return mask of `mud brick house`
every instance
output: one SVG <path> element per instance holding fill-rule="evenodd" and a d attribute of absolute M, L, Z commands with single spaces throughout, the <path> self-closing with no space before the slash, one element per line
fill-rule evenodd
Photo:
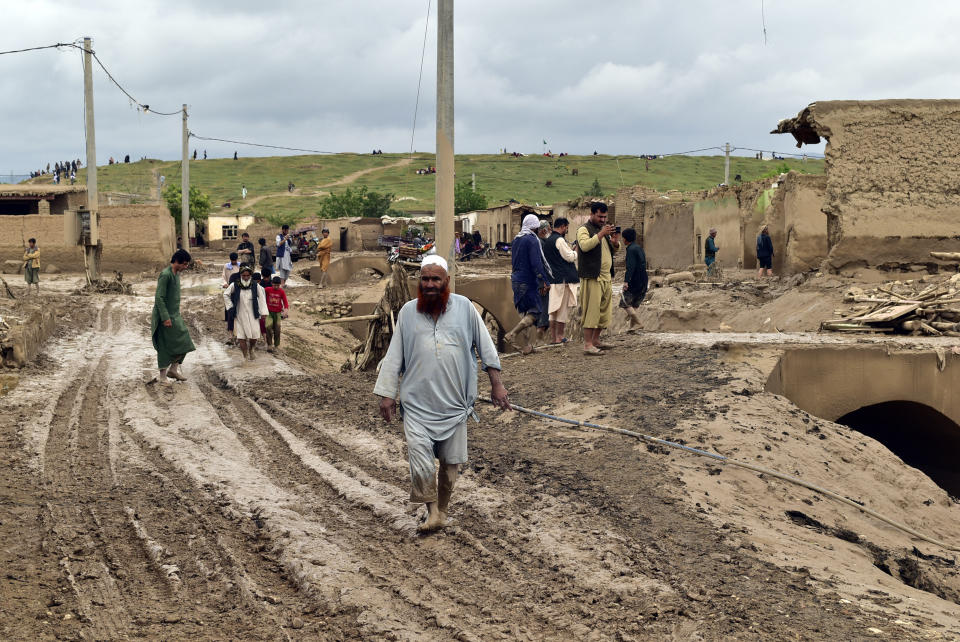
<path fill-rule="evenodd" d="M 5 261 L 20 261 L 27 238 L 36 238 L 42 252 L 44 269 L 52 265 L 64 270 L 82 270 L 84 265 L 82 248 L 78 244 L 77 210 L 87 205 L 86 187 L 79 185 L 50 185 L 18 184 L 0 186 L 0 266 Z M 147 269 L 169 262 L 176 245 L 174 220 L 163 204 L 125 204 L 102 206 L 100 210 L 101 239 L 103 244 L 101 269 L 126 271 Z"/>
<path fill-rule="evenodd" d="M 960 100 L 905 100 L 827 101 L 811 103 L 795 117 L 782 120 L 771 133 L 793 135 L 798 146 L 826 141 L 825 197 L 822 209 L 826 217 L 826 231 L 829 265 L 836 270 L 851 265 L 890 266 L 911 263 L 930 263 L 929 251 L 956 251 L 960 250 L 960 136 Z"/>

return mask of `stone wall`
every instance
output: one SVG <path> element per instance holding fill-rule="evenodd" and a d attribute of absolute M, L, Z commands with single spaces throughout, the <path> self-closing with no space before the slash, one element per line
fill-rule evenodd
<path fill-rule="evenodd" d="M 826 137 L 826 181 L 824 210 L 828 218 L 829 265 L 835 269 L 850 265 L 873 265 L 930 262 L 929 251 L 960 251 L 957 221 L 960 216 L 960 156 L 955 152 L 960 144 L 960 100 L 883 100 L 879 101 L 833 101 L 812 103 L 795 118 L 782 121 L 773 133 L 791 133 L 799 142 L 814 143 Z"/>
<path fill-rule="evenodd" d="M 102 207 L 100 213 L 100 235 L 103 245 L 101 269 L 105 271 L 117 270 L 124 271 L 143 270 L 169 262 L 176 245 L 174 221 L 164 205 L 126 205 Z M 21 259 L 26 239 L 35 237 L 41 250 L 41 264 L 44 268 L 52 264 L 63 270 L 78 271 L 84 269 L 83 248 L 65 240 L 65 231 L 75 213 L 69 212 L 64 215 L 44 215 L 0 216 L 0 262 Z"/>

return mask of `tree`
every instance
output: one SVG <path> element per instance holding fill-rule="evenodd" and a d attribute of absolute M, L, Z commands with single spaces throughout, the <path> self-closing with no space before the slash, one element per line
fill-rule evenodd
<path fill-rule="evenodd" d="M 455 185 L 454 204 L 454 210 L 457 215 L 467 212 L 478 210 L 482 210 L 487 208 L 487 197 L 480 192 L 473 192 L 469 181 L 464 181 Z"/>
<path fill-rule="evenodd" d="M 599 181 L 596 177 L 590 189 L 584 192 L 584 196 L 595 197 L 603 197 L 604 193 Z"/>
<path fill-rule="evenodd" d="M 189 193 L 189 214 L 191 219 L 198 220 L 205 220 L 208 216 L 211 207 L 209 197 L 201 192 L 195 185 L 191 185 Z M 166 188 L 163 195 L 169 210 L 175 219 L 176 229 L 180 231 L 182 210 L 182 193 L 181 186 L 177 184 L 172 184 Z"/>
<path fill-rule="evenodd" d="M 284 225 L 292 226 L 309 217 L 309 215 L 301 211 L 294 212 L 290 211 L 271 212 L 257 215 L 257 217 L 269 223 L 273 226 L 278 228 Z"/>
<path fill-rule="evenodd" d="M 332 194 L 322 201 L 320 207 L 319 217 L 327 219 L 360 217 L 375 218 L 391 215 L 396 215 L 400 213 L 390 209 L 395 195 L 389 193 L 383 194 L 370 191 L 365 185 L 355 190 L 350 188 L 339 194 Z"/>

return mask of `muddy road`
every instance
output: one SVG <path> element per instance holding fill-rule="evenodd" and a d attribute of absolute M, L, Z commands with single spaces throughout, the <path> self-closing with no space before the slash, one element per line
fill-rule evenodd
<path fill-rule="evenodd" d="M 937 628 L 895 623 L 888 613 L 861 608 L 811 580 L 809 569 L 775 564 L 757 554 L 746 529 L 734 522 L 719 524 L 679 497 L 685 483 L 672 463 L 678 456 L 649 449 L 625 437 L 592 433 L 481 407 L 481 424 L 470 426 L 470 458 L 453 498 L 450 529 L 428 537 L 414 533 L 421 507 L 410 505 L 402 427 L 380 422 L 372 391 L 374 374 L 311 370 L 287 354 L 260 356 L 250 364 L 221 343 L 216 304 L 192 295 L 183 301 L 198 350 L 186 359 L 187 383 L 146 385 L 144 374 L 156 365 L 148 337 L 150 297 L 88 296 L 36 362 L 23 371 L 17 389 L 0 399 L 0 447 L 8 464 L 0 472 L 0 564 L 0 637 L 25 639 L 523 639 L 860 639 L 880 629 L 887 638 L 924 639 Z M 600 369 L 575 349 L 504 361 L 504 379 L 513 399 L 522 405 L 676 437 L 684 423 L 705 416 L 700 400 L 731 381 L 715 350 L 660 345 L 625 336 Z"/>

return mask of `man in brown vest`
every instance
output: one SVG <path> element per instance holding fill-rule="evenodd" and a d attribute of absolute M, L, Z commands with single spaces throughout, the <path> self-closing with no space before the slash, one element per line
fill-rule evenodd
<path fill-rule="evenodd" d="M 581 324 L 583 328 L 585 354 L 592 355 L 602 354 L 602 348 L 611 347 L 599 343 L 600 332 L 609 325 L 611 314 L 613 263 L 613 256 L 619 248 L 619 233 L 614 226 L 606 224 L 607 218 L 607 205 L 601 202 L 591 203 L 591 215 L 588 221 L 577 230 L 578 272 L 580 279 L 579 295 L 581 311 Z"/>

